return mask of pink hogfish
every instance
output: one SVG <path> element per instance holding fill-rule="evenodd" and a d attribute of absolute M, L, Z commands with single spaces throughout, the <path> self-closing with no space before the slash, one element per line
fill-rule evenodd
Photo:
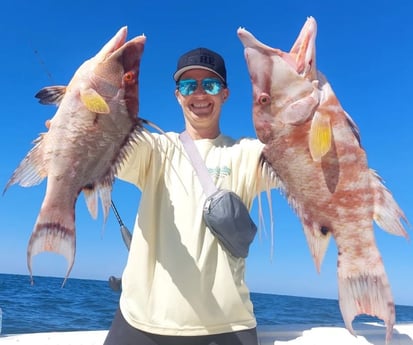
<path fill-rule="evenodd" d="M 33 147 L 14 172 L 5 189 L 17 183 L 25 187 L 37 185 L 47 176 L 46 193 L 29 242 L 27 252 L 27 265 L 32 278 L 32 257 L 44 251 L 55 252 L 67 257 L 68 267 L 63 286 L 74 264 L 76 247 L 75 228 L 75 203 L 81 191 L 84 193 L 88 209 L 93 218 L 97 217 L 99 196 L 101 200 L 105 221 L 110 208 L 112 184 L 118 167 L 125 157 L 132 141 L 137 140 L 142 130 L 143 120 L 137 117 L 139 105 L 138 98 L 138 77 L 140 64 L 146 38 L 142 36 L 135 37 L 126 43 L 127 27 L 123 27 L 103 47 L 95 56 L 85 62 L 80 66 L 67 86 L 55 86 L 44 88 L 36 96 L 42 104 L 58 104 L 58 110 L 47 124 L 49 130 L 38 137 Z"/>
<path fill-rule="evenodd" d="M 358 314 L 367 314 L 381 318 L 387 324 L 386 341 L 390 340 L 395 319 L 395 309 L 391 291 L 380 253 L 376 247 L 373 228 L 373 220 L 382 228 L 392 234 L 408 237 L 400 219 L 407 222 L 406 217 L 376 173 L 368 167 L 365 152 L 361 146 L 358 128 L 348 114 L 344 111 L 327 80 L 316 68 L 315 52 L 316 22 L 314 18 L 308 18 L 290 52 L 285 52 L 260 43 L 250 32 L 240 28 L 237 33 L 245 48 L 244 52 L 253 88 L 253 119 L 257 136 L 265 145 L 262 156 L 262 162 L 281 183 L 283 191 L 301 221 L 318 272 L 332 234 L 339 250 L 337 267 L 340 309 L 347 329 L 353 334 L 352 321 Z"/>

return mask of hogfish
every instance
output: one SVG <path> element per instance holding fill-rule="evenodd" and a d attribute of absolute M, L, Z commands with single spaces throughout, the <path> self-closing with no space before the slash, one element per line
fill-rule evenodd
<path fill-rule="evenodd" d="M 261 161 L 280 182 L 285 196 L 301 221 L 316 268 L 319 272 L 331 235 L 335 239 L 338 250 L 337 270 L 340 308 L 347 329 L 353 334 L 352 321 L 359 313 L 380 317 L 386 324 L 386 341 L 390 340 L 395 319 L 395 307 L 390 287 L 380 253 L 375 243 L 373 220 L 382 228 L 392 234 L 407 237 L 407 233 L 402 223 L 408 220 L 376 172 L 368 167 L 366 153 L 361 145 L 359 131 L 355 123 L 342 107 L 326 78 L 317 70 L 315 53 L 316 21 L 310 16 L 289 52 L 269 47 L 256 39 L 253 35 L 243 28 L 238 29 L 237 33 L 244 47 L 244 52 L 253 89 L 253 120 L 257 136 L 265 145 Z"/>
<path fill-rule="evenodd" d="M 93 218 L 97 217 L 99 196 L 101 200 L 105 221 L 111 204 L 111 190 L 117 169 L 125 158 L 132 142 L 138 139 L 142 130 L 143 120 L 137 117 L 139 105 L 138 98 L 138 75 L 146 37 L 138 36 L 126 42 L 127 27 L 123 27 L 103 47 L 96 55 L 83 63 L 77 70 L 67 86 L 55 86 L 43 88 L 36 96 L 41 104 L 58 104 L 57 111 L 51 120 L 47 122 L 48 131 L 37 138 L 34 146 L 13 173 L 5 188 L 17 183 L 25 187 L 36 185 L 47 177 L 47 185 L 44 199 L 30 238 L 27 251 L 27 265 L 32 278 L 32 257 L 44 251 L 54 252 L 65 256 L 68 262 L 68 267 L 63 284 L 69 275 L 74 263 L 76 247 L 75 228 L 75 206 L 79 193 L 83 191 L 88 209 Z"/>

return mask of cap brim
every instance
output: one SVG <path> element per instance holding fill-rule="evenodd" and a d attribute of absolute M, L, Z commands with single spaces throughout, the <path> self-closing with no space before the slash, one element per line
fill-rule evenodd
<path fill-rule="evenodd" d="M 213 69 L 200 65 L 189 65 L 191 66 L 187 66 L 180 69 L 174 73 L 173 77 L 175 81 L 178 81 L 184 72 L 185 72 L 192 69 L 200 69 L 207 70 L 215 74 L 216 75 L 225 83 L 225 81 L 222 77 L 222 76 L 217 73 Z"/>

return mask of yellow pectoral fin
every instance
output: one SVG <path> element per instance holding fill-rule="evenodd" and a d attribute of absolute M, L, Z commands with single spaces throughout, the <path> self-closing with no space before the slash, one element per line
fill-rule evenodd
<path fill-rule="evenodd" d="M 312 121 L 309 136 L 309 147 L 311 156 L 314 161 L 319 162 L 324 155 L 330 150 L 331 146 L 332 134 L 330 120 L 329 116 L 321 113 L 320 112 L 316 112 Z"/>
<path fill-rule="evenodd" d="M 109 106 L 102 96 L 101 96 L 93 89 L 86 89 L 80 91 L 80 97 L 82 102 L 86 107 L 89 111 L 100 114 L 109 114 L 110 110 Z"/>

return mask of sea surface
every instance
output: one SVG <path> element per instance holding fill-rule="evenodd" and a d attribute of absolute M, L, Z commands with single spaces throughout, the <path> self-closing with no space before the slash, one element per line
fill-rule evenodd
<path fill-rule="evenodd" d="M 108 329 L 117 308 L 120 293 L 112 290 L 107 281 L 76 279 L 68 279 L 65 287 L 61 288 L 62 278 L 42 277 L 35 277 L 35 284 L 31 287 L 28 276 L 20 275 L 0 274 L 0 307 L 3 311 L 2 334 L 16 334 L 38 332 L 84 330 L 101 330 Z M 251 293 L 258 325 L 303 324 L 330 325 L 343 324 L 337 300 L 288 296 L 271 294 Z M 397 323 L 413 322 L 413 306 L 396 306 Z M 367 316 L 358 316 L 354 322 L 380 322 L 380 320 Z"/>

